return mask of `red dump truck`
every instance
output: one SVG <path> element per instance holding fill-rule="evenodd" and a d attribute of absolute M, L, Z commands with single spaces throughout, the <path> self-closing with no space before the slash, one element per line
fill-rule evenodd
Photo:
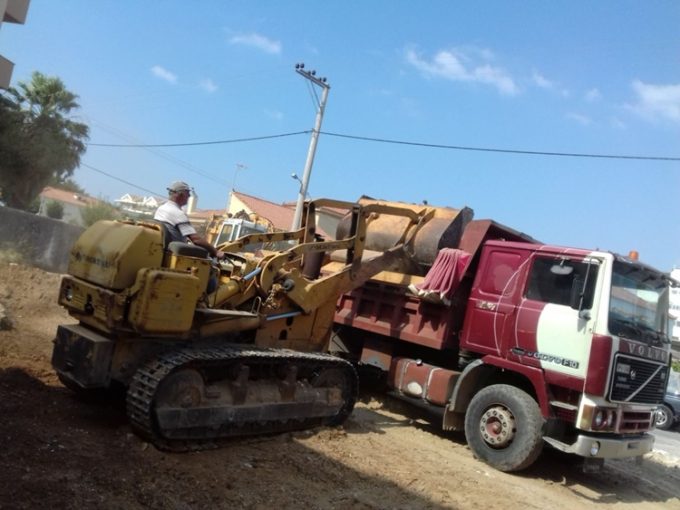
<path fill-rule="evenodd" d="M 382 373 L 393 395 L 438 414 L 445 431 L 464 431 L 473 455 L 501 471 L 517 471 L 532 465 L 546 444 L 584 458 L 585 469 L 599 469 L 607 458 L 640 457 L 652 449 L 656 407 L 662 402 L 670 368 L 670 344 L 668 328 L 669 276 L 632 258 L 605 252 L 546 245 L 491 220 L 472 220 L 472 210 L 442 208 L 411 242 L 411 262 L 382 272 L 358 289 L 342 296 L 338 303 L 330 349 L 334 353 Z M 374 217 L 368 228 L 366 248 L 380 251 L 394 241 L 392 232 L 400 232 L 391 218 Z M 338 239 L 349 226 L 341 224 Z M 361 203 L 377 202 L 364 198 Z"/>

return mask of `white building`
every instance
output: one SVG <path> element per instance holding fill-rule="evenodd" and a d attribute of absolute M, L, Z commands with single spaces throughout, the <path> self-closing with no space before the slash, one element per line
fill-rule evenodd
<path fill-rule="evenodd" d="M 141 196 L 130 194 L 126 194 L 114 201 L 119 205 L 122 212 L 131 215 L 139 217 L 147 217 L 152 218 L 157 208 L 165 201 L 153 196 Z"/>
<path fill-rule="evenodd" d="M 671 287 L 670 292 L 670 311 L 672 327 L 671 333 L 674 341 L 680 341 L 680 268 L 676 268 L 671 271 L 671 277 L 678 282 L 679 286 Z"/>
<path fill-rule="evenodd" d="M 101 203 L 98 199 L 83 194 L 51 187 L 45 187 L 39 196 L 40 203 L 39 210 L 37 214 L 41 216 L 48 216 L 48 210 L 50 203 L 55 202 L 61 205 L 62 211 L 61 221 L 75 225 L 84 226 L 82 212 L 85 207 Z"/>
<path fill-rule="evenodd" d="M 25 22 L 29 5 L 29 0 L 0 0 L 0 26 L 4 22 L 20 24 L 24 24 Z M 13 62 L 0 55 L 0 88 L 5 89 L 9 87 L 14 66 Z"/>

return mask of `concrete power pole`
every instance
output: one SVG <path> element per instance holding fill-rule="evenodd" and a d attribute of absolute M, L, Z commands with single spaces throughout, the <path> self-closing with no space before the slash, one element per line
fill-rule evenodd
<path fill-rule="evenodd" d="M 248 168 L 247 166 L 241 163 L 237 163 L 234 170 L 231 188 L 226 206 L 225 215 L 229 215 L 228 214 L 231 207 L 231 203 L 233 200 L 233 195 L 235 191 L 235 186 L 237 174 L 240 170 L 244 170 Z"/>
<path fill-rule="evenodd" d="M 304 64 L 300 63 L 295 66 L 296 72 L 316 85 L 322 87 L 322 94 L 321 99 L 318 105 L 314 130 L 313 129 L 311 139 L 298 197 L 293 222 L 291 229 L 296 230 L 300 228 L 303 205 L 306 196 L 318 139 L 330 87 L 325 78 L 317 78 L 314 70 L 310 71 L 304 70 Z"/>

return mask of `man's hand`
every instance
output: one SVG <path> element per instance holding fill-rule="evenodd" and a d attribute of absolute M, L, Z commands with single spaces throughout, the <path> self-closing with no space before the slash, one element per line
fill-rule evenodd
<path fill-rule="evenodd" d="M 215 257 L 219 260 L 224 260 L 226 257 L 226 253 L 220 250 L 217 250 L 215 254 Z"/>

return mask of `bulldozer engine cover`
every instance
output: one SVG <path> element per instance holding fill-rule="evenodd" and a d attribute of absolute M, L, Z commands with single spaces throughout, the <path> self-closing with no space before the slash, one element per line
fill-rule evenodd
<path fill-rule="evenodd" d="M 109 289 L 120 290 L 130 287 L 134 283 L 139 269 L 147 267 L 161 267 L 163 259 L 162 234 L 159 227 L 151 224 L 138 225 L 113 221 L 99 221 L 84 231 L 72 248 L 69 260 L 68 273 L 78 278 Z"/>
<path fill-rule="evenodd" d="M 139 271 L 134 289 L 138 289 L 133 298 L 130 308 L 129 317 L 130 323 L 135 330 L 143 334 L 183 334 L 190 330 L 197 301 L 201 294 L 199 278 L 187 272 L 156 268 L 147 268 Z"/>
<path fill-rule="evenodd" d="M 62 279 L 59 295 L 59 304 L 65 307 L 72 315 L 94 327 L 98 327 L 105 330 L 117 327 L 124 323 L 125 315 L 125 293 L 119 293 L 93 285 L 82 280 L 66 275 Z"/>

